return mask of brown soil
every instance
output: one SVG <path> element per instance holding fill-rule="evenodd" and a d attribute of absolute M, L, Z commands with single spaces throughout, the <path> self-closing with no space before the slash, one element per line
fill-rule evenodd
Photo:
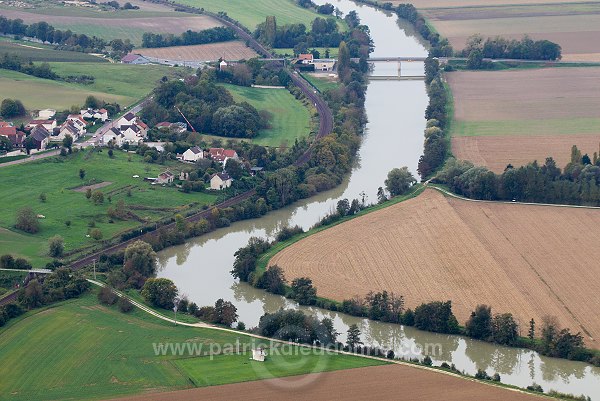
<path fill-rule="evenodd" d="M 413 308 L 423 302 L 438 300 L 451 300 L 459 322 L 464 323 L 477 304 L 492 305 L 494 312 L 513 312 L 523 331 L 532 317 L 539 323 L 545 315 L 556 316 L 561 325 L 584 333 L 586 344 L 594 349 L 600 347 L 593 339 L 600 337 L 600 315 L 596 312 L 600 306 L 597 290 L 600 286 L 600 249 L 596 240 L 600 235 L 600 210 L 464 201 L 446 197 L 434 190 L 427 190 L 418 197 L 350 221 L 308 237 L 285 249 L 269 262 L 282 267 L 289 281 L 302 276 L 311 277 L 320 296 L 340 300 L 374 291 L 388 290 L 405 297 L 407 307 Z"/>
<path fill-rule="evenodd" d="M 538 4 L 542 3 L 549 4 L 572 3 L 579 3 L 583 0 L 412 0 L 409 2 L 419 8 L 432 8 L 455 7 L 487 6 L 510 5 L 519 5 Z M 389 0 L 390 3 L 397 4 L 406 3 L 406 0 Z M 383 3 L 388 2 L 388 0 L 379 0 Z"/>
<path fill-rule="evenodd" d="M 478 136 L 452 137 L 452 153 L 456 158 L 470 161 L 476 165 L 484 166 L 497 173 L 501 173 L 509 163 L 516 167 L 526 165 L 535 160 L 542 164 L 547 156 L 552 156 L 562 169 L 570 160 L 571 146 L 576 145 L 584 153 L 591 155 L 599 150 L 600 134 L 597 135 L 543 135 L 521 136 L 510 135 L 502 136 Z"/>
<path fill-rule="evenodd" d="M 497 387 L 440 373 L 407 366 L 391 365 L 374 367 L 361 368 L 280 379 L 258 381 L 170 392 L 134 396 L 118 399 L 124 401 L 174 401 L 221 400 L 225 401 L 238 400 L 255 401 L 264 400 L 358 400 L 393 400 L 428 401 L 438 399 L 448 401 L 504 401 L 508 399 L 516 401 L 535 401 L 541 398 Z M 308 379 L 310 384 L 296 389 L 291 382 Z"/>
<path fill-rule="evenodd" d="M 246 46 L 244 42 L 240 41 L 225 42 L 210 44 L 187 46 L 170 47 L 164 48 L 138 49 L 134 52 L 147 56 L 164 59 L 177 60 L 181 60 L 214 61 L 223 58 L 227 60 L 234 60 L 249 59 L 257 56 L 257 52 Z"/>
<path fill-rule="evenodd" d="M 100 183 L 91 185 L 81 186 L 73 189 L 73 191 L 78 192 L 84 193 L 85 192 L 89 189 L 93 190 L 92 191 L 108 186 L 112 184 L 112 182 L 102 182 Z"/>
<path fill-rule="evenodd" d="M 453 93 L 456 119 L 467 121 L 488 121 L 541 119 L 554 119 L 580 117 L 598 117 L 600 106 L 600 68 L 585 67 L 581 68 L 556 68 L 496 71 L 457 72 L 446 74 Z"/>

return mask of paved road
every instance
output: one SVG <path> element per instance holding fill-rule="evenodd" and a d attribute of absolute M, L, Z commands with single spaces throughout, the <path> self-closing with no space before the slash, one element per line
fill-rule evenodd
<path fill-rule="evenodd" d="M 0 168 L 9 166 L 16 165 L 43 159 L 46 158 L 58 155 L 60 152 L 60 150 L 53 150 L 55 151 L 51 151 L 43 153 L 38 154 L 34 154 L 27 158 L 20 159 L 0 164 Z"/>

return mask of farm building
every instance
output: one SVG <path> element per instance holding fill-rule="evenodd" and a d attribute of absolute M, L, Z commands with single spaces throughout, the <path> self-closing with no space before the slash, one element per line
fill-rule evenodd
<path fill-rule="evenodd" d="M 316 71 L 332 71 L 335 65 L 336 61 L 335 59 L 314 59 L 311 64 L 313 64 Z"/>
<path fill-rule="evenodd" d="M 226 173 L 222 172 L 224 173 L 217 173 L 212 176 L 210 180 L 210 188 L 214 190 L 222 190 L 227 188 L 231 186 L 232 182 L 232 178 Z"/>
<path fill-rule="evenodd" d="M 239 159 L 238 155 L 236 151 L 231 149 L 217 148 L 210 148 L 208 153 L 210 158 L 222 164 L 226 163 L 227 159 L 231 158 L 232 159 L 237 160 Z"/>
<path fill-rule="evenodd" d="M 49 141 L 50 135 L 48 131 L 44 126 L 40 124 L 32 129 L 30 135 L 35 142 L 37 150 L 42 150 L 46 149 Z"/>
<path fill-rule="evenodd" d="M 10 126 L 4 126 L 0 125 L 0 136 L 4 136 L 10 140 L 13 147 L 22 147 L 22 143 L 25 137 L 25 135 L 23 132 L 17 131 L 16 127 Z"/>
<path fill-rule="evenodd" d="M 39 125 L 41 125 L 48 131 L 52 131 L 55 127 L 56 129 L 57 125 L 56 120 L 40 120 L 36 119 L 29 122 L 25 127 L 25 129 L 30 130 L 34 128 Z"/>
<path fill-rule="evenodd" d="M 38 119 L 43 120 L 48 120 L 52 119 L 55 115 L 56 114 L 56 110 L 52 109 L 43 109 L 45 110 L 40 110 L 38 113 Z"/>
<path fill-rule="evenodd" d="M 307 54 L 299 54 L 298 59 L 299 62 L 301 62 L 301 64 L 310 64 L 312 63 L 314 58 L 313 55 L 314 54 L 309 53 Z"/>
<path fill-rule="evenodd" d="M 156 180 L 156 183 L 161 184 L 172 184 L 175 178 L 174 174 L 167 170 L 159 175 Z"/>
<path fill-rule="evenodd" d="M 200 148 L 197 146 L 195 146 L 188 149 L 183 153 L 183 157 L 182 157 L 184 161 L 193 162 L 195 162 L 200 159 L 203 159 L 204 155 L 204 151 Z"/>
<path fill-rule="evenodd" d="M 127 64 L 148 64 L 149 60 L 144 57 L 144 56 L 137 54 L 130 53 L 122 58 L 120 62 Z"/>

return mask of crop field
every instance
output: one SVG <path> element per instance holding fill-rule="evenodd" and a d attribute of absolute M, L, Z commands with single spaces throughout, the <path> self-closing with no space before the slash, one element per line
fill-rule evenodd
<path fill-rule="evenodd" d="M 510 163 L 517 167 L 534 160 L 542 161 L 549 156 L 553 156 L 562 167 L 569 161 L 571 146 L 575 144 L 585 153 L 594 154 L 600 142 L 600 117 L 597 112 L 600 107 L 600 68 L 554 68 L 489 72 L 458 72 L 446 74 L 454 99 L 454 120 L 452 124 L 452 152 L 458 158 L 468 160 L 500 172 Z"/>
<path fill-rule="evenodd" d="M 116 38 L 127 39 L 139 46 L 142 41 L 142 35 L 146 32 L 179 34 L 187 30 L 198 31 L 220 26 L 219 22 L 207 16 L 186 14 L 172 11 L 164 12 L 129 11 L 105 12 L 82 10 L 78 10 L 71 7 L 64 7 L 60 8 L 45 8 L 28 10 L 16 9 L 0 9 L 0 14 L 12 19 L 19 18 L 26 23 L 45 21 L 59 29 L 69 29 L 76 33 L 84 33 L 90 36 L 96 36 L 109 41 Z"/>
<path fill-rule="evenodd" d="M 88 95 L 93 95 L 108 102 L 116 102 L 124 106 L 129 106 L 149 94 L 163 76 L 173 76 L 178 70 L 164 66 L 154 65 L 136 65 L 101 63 L 69 63 L 57 62 L 50 64 L 52 68 L 59 76 L 78 75 L 91 75 L 96 78 L 94 83 L 89 85 L 76 84 L 43 79 L 12 71 L 0 70 L 0 98 L 16 98 L 21 100 L 28 109 L 43 109 L 49 107 L 60 110 L 68 109 L 73 105 L 82 105 Z"/>
<path fill-rule="evenodd" d="M 533 401 L 542 399 L 533 395 L 519 393 L 473 381 L 466 380 L 437 372 L 401 365 L 387 365 L 354 369 L 295 377 L 288 381 L 284 379 L 275 379 L 210 387 L 159 394 L 146 394 L 142 396 L 126 397 L 120 401 L 163 401 L 166 395 L 171 401 L 192 401 L 209 399 L 216 401 L 227 401 L 238 398 L 242 393 L 245 400 L 256 401 L 267 399 L 281 399 L 297 401 L 314 400 L 360 400 L 373 399 L 407 401 L 427 401 L 435 399 L 442 399 L 446 401 L 503 401 L 508 399 L 518 401 Z M 298 389 L 296 385 L 296 380 L 301 380 L 307 384 Z"/>
<path fill-rule="evenodd" d="M 199 45 L 166 47 L 162 48 L 144 48 L 136 49 L 135 53 L 157 58 L 178 61 L 216 61 L 223 57 L 226 60 L 234 61 L 253 58 L 259 56 L 254 50 L 246 46 L 243 41 L 232 41 Z"/>
<path fill-rule="evenodd" d="M 243 335 L 216 330 L 178 326 L 150 317 L 137 309 L 128 314 L 121 314 L 116 307 L 109 308 L 99 304 L 94 293 L 80 299 L 69 301 L 45 310 L 31 313 L 14 321 L 0 330 L 0 358 L 3 362 L 0 366 L 0 392 L 5 400 L 27 400 L 104 399 L 123 395 L 156 392 L 189 388 L 208 384 L 193 380 L 200 375 L 222 382 L 232 382 L 269 377 L 268 369 L 279 376 L 310 373 L 319 359 L 329 370 L 379 365 L 383 362 L 348 356 L 323 357 L 311 354 L 300 361 L 284 359 L 271 361 L 272 367 L 265 362 L 255 377 L 242 378 L 237 375 L 252 370 L 248 357 L 219 355 L 211 362 L 208 356 L 192 357 L 185 355 L 155 355 L 153 343 L 191 343 L 201 346 L 201 354 L 210 353 L 212 344 L 250 344 L 252 339 Z M 195 376 L 190 377 L 187 370 L 182 371 L 177 364 L 185 364 Z"/>
<path fill-rule="evenodd" d="M 49 62 L 53 61 L 60 62 L 107 62 L 109 61 L 99 57 L 90 55 L 85 53 L 77 52 L 55 50 L 51 47 L 35 43 L 21 42 L 5 40 L 0 40 L 0 55 L 7 53 L 14 54 L 27 61 L 40 62 Z"/>
<path fill-rule="evenodd" d="M 234 19 L 239 21 L 253 32 L 257 25 L 264 22 L 267 16 L 275 16 L 278 25 L 282 25 L 296 23 L 303 23 L 310 29 L 311 24 L 314 19 L 323 16 L 311 10 L 300 7 L 292 0 L 229 0 L 225 1 L 203 0 L 179 0 L 179 3 L 205 9 L 214 12 L 225 12 Z M 340 28 L 345 28 L 345 25 L 340 21 Z"/>
<path fill-rule="evenodd" d="M 405 297 L 406 306 L 413 308 L 423 302 L 449 300 L 453 301 L 453 309 L 460 323 L 464 323 L 477 304 L 489 304 L 495 312 L 510 312 L 515 316 L 523 331 L 532 317 L 539 323 L 545 315 L 556 316 L 561 325 L 583 333 L 588 347 L 599 348 L 600 320 L 596 305 L 590 301 L 595 295 L 600 284 L 600 267 L 597 262 L 600 255 L 597 239 L 600 234 L 600 210 L 466 201 L 447 197 L 434 190 L 427 190 L 419 196 L 322 231 L 296 242 L 274 256 L 270 262 L 283 268 L 289 281 L 297 277 L 306 276 L 312 279 L 320 296 L 338 300 L 348 299 L 356 295 L 363 296 L 370 291 L 392 291 Z"/>
<path fill-rule="evenodd" d="M 309 109 L 302 103 L 296 99 L 285 89 L 271 89 L 244 87 L 232 85 L 223 85 L 231 92 L 235 100 L 239 102 L 245 101 L 249 103 L 260 111 L 263 110 L 268 111 L 272 117 L 269 128 L 262 130 L 258 136 L 252 140 L 253 143 L 271 146 L 291 146 L 295 140 L 309 135 L 310 129 L 311 118 Z"/>
<path fill-rule="evenodd" d="M 534 39 L 547 39 L 560 44 L 563 50 L 563 60 L 572 61 L 600 61 L 600 52 L 596 45 L 600 32 L 600 5 L 596 2 L 553 2 L 549 1 L 533 2 L 519 2 L 506 0 L 498 3 L 466 1 L 430 4 L 426 1 L 415 1 L 417 7 L 435 7 L 422 10 L 438 32 L 449 39 L 455 50 L 464 48 L 467 38 L 474 34 L 481 34 L 485 37 L 501 36 L 513 39 L 519 39 L 525 34 Z"/>
<path fill-rule="evenodd" d="M 420 9 L 454 7 L 458 8 L 462 7 L 485 6 L 501 6 L 509 4 L 510 5 L 526 5 L 551 4 L 574 3 L 581 3 L 586 0 L 577 0 L 412 0 L 411 4 Z M 388 0 L 395 5 L 405 3 L 405 0 Z M 386 0 L 378 0 L 382 3 L 389 2 Z"/>
<path fill-rule="evenodd" d="M 105 153 L 93 153 L 89 151 L 76 153 L 65 160 L 59 157 L 7 167 L 0 169 L 0 201 L 5 205 L 0 211 L 0 227 L 13 230 L 16 211 L 25 206 L 30 206 L 36 214 L 44 215 L 45 219 L 40 219 L 41 231 L 34 236 L 18 233 L 21 237 L 32 237 L 38 246 L 21 247 L 15 249 L 12 245 L 16 240 L 13 231 L 0 230 L 0 254 L 18 252 L 29 259 L 45 257 L 47 239 L 58 234 L 65 238 L 65 248 L 69 250 L 95 243 L 93 239 L 85 237 L 92 223 L 101 230 L 105 239 L 142 224 L 135 220 L 115 220 L 111 223 L 106 213 L 109 207 L 122 200 L 129 206 L 138 207 L 145 206 L 147 210 L 132 210 L 140 220 L 152 221 L 165 216 L 174 214 L 177 210 L 185 210 L 189 204 L 196 203 L 200 205 L 213 203 L 216 198 L 214 194 L 194 193 L 186 194 L 174 188 L 153 186 L 139 178 L 131 178 L 134 175 L 155 177 L 161 172 L 170 167 L 172 171 L 177 172 L 178 163 L 168 166 L 144 163 L 140 156 L 117 151 L 112 159 Z M 84 184 L 111 182 L 111 184 L 101 189 L 105 196 L 104 204 L 96 205 L 86 199 L 85 194 L 74 190 Z M 84 181 L 79 178 L 79 169 L 83 169 L 87 172 Z M 39 201 L 40 193 L 45 193 L 47 198 L 46 202 Z M 64 221 L 71 221 L 69 228 Z M 131 196 L 126 195 L 131 188 Z M 107 200 L 109 195 L 113 201 Z"/>

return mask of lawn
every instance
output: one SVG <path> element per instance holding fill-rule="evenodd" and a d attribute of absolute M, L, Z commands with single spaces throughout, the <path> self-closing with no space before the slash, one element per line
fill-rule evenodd
<path fill-rule="evenodd" d="M 296 99 L 285 89 L 272 89 L 245 87 L 231 85 L 224 85 L 232 94 L 237 102 L 246 101 L 259 110 L 265 110 L 271 113 L 272 117 L 271 124 L 271 128 L 262 130 L 257 138 L 253 139 L 252 142 L 262 145 L 275 146 L 291 146 L 295 140 L 303 137 L 307 137 L 311 130 L 311 118 L 309 109 L 302 103 Z"/>
<path fill-rule="evenodd" d="M 224 11 L 227 15 L 240 22 L 252 31 L 269 16 L 275 16 L 278 25 L 301 23 L 305 24 L 309 30 L 313 20 L 318 17 L 324 17 L 311 10 L 297 6 L 293 0 L 229 0 L 225 1 L 205 0 L 179 0 L 179 3 L 205 9 L 214 12 Z M 345 25 L 340 20 L 338 23 L 341 29 L 345 29 Z"/>
<path fill-rule="evenodd" d="M 339 49 L 337 47 L 329 48 L 318 47 L 314 49 L 320 53 L 320 58 L 326 58 L 326 51 L 328 48 L 330 53 L 329 56 L 331 58 L 337 58 Z M 275 48 L 271 51 L 277 55 L 293 57 L 294 53 L 293 48 Z M 313 49 L 312 47 L 308 49 Z"/>
<path fill-rule="evenodd" d="M 26 244 L 33 238 L 38 245 L 21 245 L 15 249 L 13 244 L 19 242 L 19 238 L 6 232 L 0 232 L 0 254 L 17 252 L 33 260 L 45 257 L 47 239 L 58 234 L 64 238 L 66 249 L 71 250 L 96 243 L 93 239 L 86 237 L 92 223 L 101 230 L 105 240 L 140 225 L 136 220 L 115 220 L 111 223 L 106 211 L 111 205 L 108 196 L 112 198 L 112 206 L 122 199 L 141 221 L 153 221 L 173 214 L 178 211 L 213 203 L 217 195 L 201 193 L 184 194 L 175 188 L 154 186 L 132 175 L 155 177 L 167 168 L 176 173 L 181 165 L 177 162 L 172 162 L 167 166 L 144 163 L 141 156 L 115 151 L 114 158 L 109 158 L 106 151 L 100 154 L 90 150 L 78 153 L 67 158 L 53 157 L 39 161 L 0 168 L 0 200 L 5 206 L 0 211 L 0 227 L 13 230 L 16 212 L 24 206 L 31 206 L 35 213 L 43 215 L 40 232 L 32 236 L 19 233 L 20 237 L 26 236 L 28 241 L 22 241 Z M 105 194 L 104 205 L 94 205 L 86 199 L 85 193 L 72 190 L 86 184 L 103 182 L 110 184 L 99 189 Z M 86 173 L 84 181 L 79 178 L 79 169 L 84 169 Z M 46 193 L 46 203 L 39 200 L 40 193 Z M 66 221 L 72 224 L 67 228 Z"/>
<path fill-rule="evenodd" d="M 279 353 L 267 350 L 267 357 L 264 363 L 251 360 L 249 354 L 231 355 L 216 355 L 212 360 L 208 357 L 182 359 L 175 361 L 175 365 L 190 378 L 196 386 L 201 387 L 290 376 L 308 373 L 315 373 L 385 364 L 381 362 L 362 358 L 350 358 L 345 355 L 338 354 L 310 355 L 302 355 L 301 353 L 304 349 L 290 346 L 282 349 Z"/>
<path fill-rule="evenodd" d="M 89 294 L 80 299 L 65 302 L 54 307 L 16 319 L 0 330 L 0 377 L 0 393 L 4 400 L 26 400 L 103 399 L 123 395 L 155 391 L 175 390 L 205 385 L 198 377 L 205 376 L 213 382 L 230 382 L 257 379 L 259 375 L 248 375 L 247 358 L 218 356 L 211 362 L 208 356 L 175 361 L 184 357 L 175 355 L 156 356 L 153 343 L 186 343 L 203 344 L 203 353 L 211 350 L 211 344 L 235 344 L 238 339 L 242 345 L 252 340 L 244 335 L 215 330 L 175 326 L 152 317 L 136 309 L 127 315 L 120 313 L 115 307 L 109 308 L 99 305 L 94 294 Z M 378 361 L 349 356 L 327 357 L 324 363 L 329 370 L 383 364 Z M 290 358 L 295 363 L 277 364 L 278 375 L 309 373 L 318 364 L 314 355 L 305 361 Z"/>
<path fill-rule="evenodd" d="M 105 63 L 55 62 L 50 64 L 54 72 L 63 77 L 71 75 L 91 75 L 96 78 L 94 83 L 90 85 L 77 84 L 43 79 L 12 71 L 0 70 L 0 98 L 16 98 L 21 100 L 28 109 L 36 109 L 53 108 L 59 110 L 69 109 L 73 105 L 81 106 L 89 94 L 108 102 L 116 102 L 124 106 L 129 106 L 149 94 L 163 76 L 174 76 L 177 70 L 166 66 L 150 65 L 134 65 Z"/>
<path fill-rule="evenodd" d="M 304 73 L 302 75 L 304 78 L 321 92 L 324 92 L 328 90 L 335 89 L 339 88 L 340 85 L 337 79 L 337 77 L 335 78 L 327 76 L 321 73 L 318 74 Z"/>

